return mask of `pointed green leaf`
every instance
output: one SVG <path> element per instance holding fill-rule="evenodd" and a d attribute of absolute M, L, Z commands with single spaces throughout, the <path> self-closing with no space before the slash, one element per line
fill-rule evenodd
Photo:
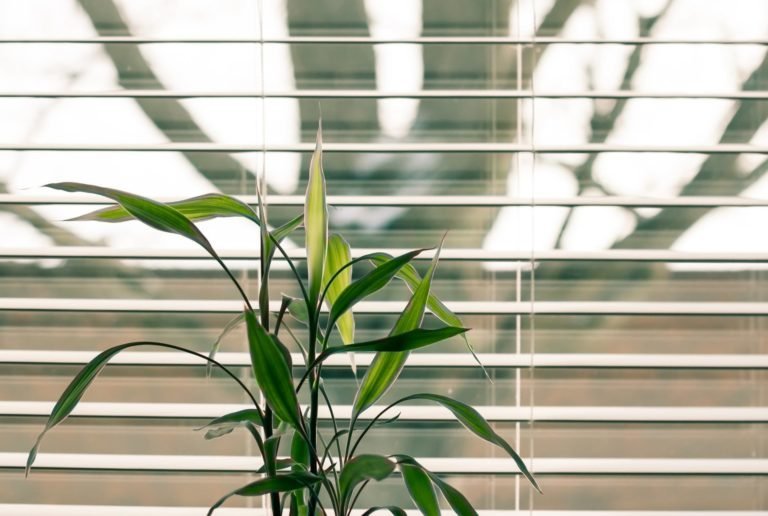
<path fill-rule="evenodd" d="M 435 474 L 430 472 L 429 475 L 434 484 L 437 486 L 443 496 L 458 516 L 478 516 L 477 512 L 471 504 L 461 492 L 440 478 Z"/>
<path fill-rule="evenodd" d="M 104 368 L 112 357 L 129 348 L 141 346 L 155 346 L 188 353 L 210 361 L 210 359 L 198 353 L 178 346 L 156 342 L 144 341 L 138 341 L 118 345 L 101 352 L 82 368 L 65 389 L 53 409 L 46 424 L 29 453 L 25 469 L 25 475 L 29 474 L 31 467 L 35 460 L 42 441 L 47 432 L 64 421 L 71 413 L 77 405 L 88 388 Z M 238 378 L 219 364 L 234 380 Z M 242 384 L 243 388 L 247 390 Z"/>
<path fill-rule="evenodd" d="M 259 426 L 263 426 L 263 421 L 260 413 L 254 409 L 246 409 L 233 412 L 214 419 L 204 426 L 196 429 L 197 430 L 207 429 L 204 439 L 213 439 L 232 432 L 236 427 L 244 425 L 251 424 Z"/>
<path fill-rule="evenodd" d="M 439 503 L 430 478 L 421 468 L 406 464 L 400 464 L 399 466 L 403 479 L 411 498 L 424 516 L 439 516 L 440 512 Z"/>
<path fill-rule="evenodd" d="M 297 431 L 295 431 L 292 438 L 291 445 L 291 458 L 294 463 L 292 467 L 292 471 L 306 471 L 310 469 L 310 450 L 303 436 Z M 307 502 L 304 489 L 300 489 L 292 494 L 293 499 L 299 511 L 306 511 L 307 506 Z"/>
<path fill-rule="evenodd" d="M 209 510 L 207 514 L 209 516 L 228 499 L 233 496 L 261 496 L 266 494 L 290 491 L 311 486 L 320 481 L 322 478 L 307 472 L 293 472 L 272 477 L 268 477 L 262 478 L 235 490 L 226 495 L 217 501 Z"/>
<path fill-rule="evenodd" d="M 202 221 L 220 217 L 228 217 L 241 216 L 250 219 L 260 225 L 260 220 L 252 208 L 245 203 L 233 197 L 224 194 L 212 193 L 169 203 L 166 203 L 193 221 Z M 135 218 L 132 213 L 121 205 L 107 207 L 72 219 L 74 221 L 88 221 L 121 222 L 132 220 Z"/>
<path fill-rule="evenodd" d="M 46 187 L 71 192 L 85 192 L 105 196 L 117 202 L 136 219 L 156 229 L 185 237 L 193 241 L 205 249 L 219 264 L 229 277 L 238 290 L 246 304 L 250 306 L 248 298 L 242 288 L 203 234 L 186 216 L 171 206 L 140 196 L 119 190 L 80 183 L 68 182 L 47 184 Z M 242 205 L 249 210 L 248 205 Z"/>
<path fill-rule="evenodd" d="M 303 469 L 308 470 L 310 462 L 310 453 L 309 448 L 304 438 L 300 432 L 294 432 L 291 443 L 291 457 L 296 465 L 294 471 Z"/>
<path fill-rule="evenodd" d="M 289 468 L 293 468 L 295 464 L 293 460 L 289 458 L 277 458 L 274 463 L 276 471 L 281 471 Z M 254 473 L 261 474 L 266 473 L 266 464 L 262 464 Z"/>
<path fill-rule="evenodd" d="M 301 429 L 299 405 L 294 388 L 290 366 L 286 358 L 287 351 L 274 336 L 267 333 L 258 321 L 252 311 L 246 310 L 245 315 L 252 366 L 257 383 L 269 405 L 280 419 L 289 423 L 295 428 Z"/>
<path fill-rule="evenodd" d="M 507 443 L 473 407 L 448 397 L 440 395 L 427 393 L 418 393 L 398 400 L 396 404 L 411 400 L 424 400 L 436 402 L 452 412 L 459 422 L 478 437 L 499 447 L 507 452 L 533 486 L 541 493 L 539 486 L 522 459 L 509 443 Z"/>
<path fill-rule="evenodd" d="M 449 326 L 463 326 L 461 319 L 452 311 L 434 294 L 430 293 L 427 303 L 427 307 L 436 317 Z M 415 267 L 410 264 L 406 264 L 395 276 L 405 282 L 408 287 L 412 292 L 416 290 L 422 279 Z M 475 360 L 489 379 L 490 376 L 481 362 L 469 340 L 466 333 L 462 337 L 468 350 L 472 355 Z M 369 258 L 372 264 L 376 265 L 380 265 L 393 258 L 387 253 L 379 252 L 381 253 L 373 253 Z"/>
<path fill-rule="evenodd" d="M 236 316 L 227 323 L 213 344 L 209 353 L 209 358 L 214 360 L 216 353 L 217 353 L 224 338 L 232 331 L 244 323 L 245 318 L 245 314 L 241 313 Z M 210 362 L 206 362 L 206 377 L 210 377 L 213 364 Z"/>
<path fill-rule="evenodd" d="M 389 353 L 378 353 L 369 367 L 356 394 L 353 410 L 353 420 L 361 412 L 372 405 L 387 392 L 399 375 L 406 362 L 409 351 Z M 425 276 L 414 291 L 412 296 L 389 335 L 397 335 L 418 328 L 423 320 L 427 301 L 430 293 L 432 280 L 439 258 L 442 242 L 435 254 L 429 269 Z"/>
<path fill-rule="evenodd" d="M 101 195 L 109 198 L 119 203 L 135 218 L 155 229 L 183 236 L 199 244 L 210 253 L 215 254 L 208 240 L 191 221 L 177 210 L 165 204 L 140 196 L 114 189 L 79 183 L 69 182 L 47 184 L 46 187 L 71 192 L 83 192 Z"/>
<path fill-rule="evenodd" d="M 332 307 L 329 314 L 328 327 L 330 327 L 348 310 L 358 302 L 385 287 L 402 267 L 426 249 L 418 249 L 404 254 L 386 262 L 378 266 L 359 279 L 353 282 L 341 292 Z"/>
<path fill-rule="evenodd" d="M 103 369 L 111 358 L 126 348 L 131 347 L 131 342 L 103 351 L 81 369 L 64 391 L 55 405 L 43 430 L 39 435 L 33 447 L 29 452 L 24 475 L 28 475 L 44 436 L 50 430 L 65 420 L 71 413 L 77 405 L 87 389 L 93 381 Z"/>
<path fill-rule="evenodd" d="M 275 476 L 277 469 L 277 458 L 278 450 L 282 436 L 282 434 L 278 433 L 264 440 L 264 447 L 265 469 L 268 476 Z"/>
<path fill-rule="evenodd" d="M 283 240 L 295 230 L 303 224 L 304 220 L 304 214 L 302 213 L 272 231 L 273 238 L 279 242 Z"/>
<path fill-rule="evenodd" d="M 438 476 L 425 468 L 412 457 L 401 454 L 391 456 L 397 460 L 398 464 L 402 471 L 404 467 L 409 467 L 421 471 L 438 488 L 453 510 L 460 516 L 477 516 L 477 512 L 462 493 L 444 481 Z"/>
<path fill-rule="evenodd" d="M 369 509 L 364 512 L 361 516 L 368 516 L 373 513 L 378 511 L 382 511 L 384 510 L 388 511 L 395 516 L 407 516 L 407 513 L 402 508 L 395 506 L 377 506 Z"/>
<path fill-rule="evenodd" d="M 302 299 L 295 298 L 282 294 L 283 301 L 288 300 L 288 313 L 297 321 L 305 325 L 309 324 L 309 317 L 307 307 L 305 301 Z"/>
<path fill-rule="evenodd" d="M 409 351 L 428 346 L 466 332 L 467 328 L 444 327 L 436 329 L 425 329 L 421 328 L 375 340 L 343 346 L 330 347 L 318 357 L 317 362 L 321 362 L 326 358 L 334 354 L 349 352 L 396 352 Z"/>
<path fill-rule="evenodd" d="M 329 241 L 324 276 L 328 281 L 351 260 L 351 253 L 349 244 L 339 234 L 331 234 Z M 348 267 L 335 277 L 333 281 L 327 288 L 326 300 L 329 306 L 333 306 L 341 294 L 350 284 L 352 280 L 352 268 Z M 355 323 L 352 313 L 349 311 L 339 316 L 335 323 L 344 344 L 350 344 L 354 342 Z"/>
<path fill-rule="evenodd" d="M 363 454 L 350 459 L 344 466 L 341 472 L 339 480 L 339 486 L 342 503 L 346 503 L 351 496 L 354 488 L 363 481 L 370 480 L 380 481 L 390 476 L 395 469 L 396 463 L 386 457 L 379 455 L 367 454 Z"/>
<path fill-rule="evenodd" d="M 319 124 L 317 135 L 316 149 L 311 159 L 304 211 L 304 221 L 306 241 L 307 262 L 309 285 L 309 299 L 313 305 L 317 302 L 322 288 L 322 283 L 327 246 L 328 234 L 328 214 L 326 200 L 326 192 L 325 179 L 322 166 L 322 128 Z"/>

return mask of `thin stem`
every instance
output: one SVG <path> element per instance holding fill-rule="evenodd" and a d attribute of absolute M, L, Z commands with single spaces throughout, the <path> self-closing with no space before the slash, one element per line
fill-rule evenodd
<path fill-rule="evenodd" d="M 240 379 L 225 366 L 216 360 L 200 353 L 177 345 L 151 341 L 141 341 L 134 344 L 137 345 L 148 345 L 162 347 L 187 353 L 198 357 L 217 366 L 222 370 L 241 387 L 248 396 L 254 406 L 263 418 L 263 413 L 254 395 Z"/>
<path fill-rule="evenodd" d="M 286 331 L 300 350 L 306 365 L 307 362 L 307 351 L 302 344 L 297 338 L 293 332 L 290 328 L 287 323 L 284 326 Z"/>
<path fill-rule="evenodd" d="M 268 233 L 269 237 L 276 247 L 280 252 L 287 262 L 295 277 L 296 278 L 302 293 L 302 296 L 309 310 L 311 306 L 306 288 L 294 264 L 276 238 L 270 233 Z"/>
<path fill-rule="evenodd" d="M 318 474 L 318 459 L 316 451 L 317 435 L 318 386 L 317 376 L 314 372 L 314 368 L 309 368 L 311 394 L 310 395 L 310 413 L 308 429 L 309 447 L 315 455 L 310 463 L 311 473 Z M 317 310 L 307 302 L 309 321 L 309 339 L 307 363 L 311 364 L 315 361 L 316 345 L 317 317 Z M 309 503 L 308 510 L 309 515 L 314 515 L 315 507 L 318 500 L 312 498 Z"/>
<path fill-rule="evenodd" d="M 349 445 L 352 439 L 352 429 L 357 419 L 357 414 L 350 422 L 350 431 L 347 443 L 346 461 L 353 455 L 356 449 L 359 445 L 362 439 L 378 420 L 389 410 L 398 404 L 411 398 L 409 396 L 398 400 L 387 406 L 374 417 L 363 430 L 355 442 L 350 451 Z"/>
<path fill-rule="evenodd" d="M 369 480 L 365 480 L 361 485 L 357 493 L 352 499 L 347 511 L 346 514 L 351 514 L 351 512 L 353 508 L 359 497 L 369 482 Z"/>
<path fill-rule="evenodd" d="M 324 484 L 335 507 L 338 505 L 338 499 L 333 489 L 333 485 L 328 481 L 327 477 L 324 477 Z M 326 450 L 328 449 L 328 443 L 327 445 L 322 437 L 322 434 L 318 433 L 318 435 L 322 443 Z M 338 485 L 338 478 L 336 474 L 336 470 L 335 465 L 332 464 L 332 471 Z M 319 464 L 320 471 L 324 471 L 322 463 Z"/>
<path fill-rule="evenodd" d="M 247 295 L 244 291 L 239 283 L 232 273 L 222 260 L 215 254 L 211 253 L 214 258 L 221 266 L 231 280 L 233 282 L 244 301 L 248 309 L 253 312 L 253 308 Z"/>
<path fill-rule="evenodd" d="M 372 253 L 357 258 L 349 261 L 337 270 L 332 276 L 326 284 L 323 290 L 319 299 L 318 306 L 318 310 L 322 305 L 329 289 L 332 284 L 342 272 L 356 263 L 375 257 L 376 253 Z M 326 330 L 326 334 L 329 334 L 332 323 L 327 325 Z"/>
<path fill-rule="evenodd" d="M 324 399 L 329 410 L 329 413 L 331 417 L 332 424 L 334 431 L 334 436 L 336 436 L 339 432 L 332 404 L 329 399 L 326 391 L 321 385 L 320 391 Z M 343 458 L 341 454 L 340 444 L 338 443 L 338 439 L 336 439 L 337 450 L 340 463 L 341 466 L 343 466 Z"/>

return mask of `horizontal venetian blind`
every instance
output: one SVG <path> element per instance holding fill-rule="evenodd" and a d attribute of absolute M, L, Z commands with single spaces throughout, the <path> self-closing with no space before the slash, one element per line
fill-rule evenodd
<path fill-rule="evenodd" d="M 254 185 L 265 155 L 271 222 L 286 221 L 300 210 L 314 132 L 322 109 L 332 226 L 347 235 L 357 256 L 382 248 L 392 253 L 436 244 L 448 229 L 435 290 L 473 328 L 471 340 L 494 382 L 490 383 L 458 341 L 411 356 L 396 393 L 432 391 L 472 403 L 527 458 L 546 494 L 536 495 L 519 479 L 514 463 L 465 433 L 444 410 L 406 405 L 397 424 L 373 436 L 368 450 L 410 453 L 462 490 L 487 515 L 529 510 L 544 515 L 758 514 L 768 509 L 768 350 L 766 342 L 768 240 L 761 227 L 768 218 L 768 131 L 768 7 L 760 1 L 394 0 L 263 0 L 263 37 L 257 0 L 4 0 L 0 4 L 0 219 L 5 234 L 0 252 L 0 513 L 27 515 L 200 515 L 220 494 L 242 484 L 259 463 L 245 435 L 207 442 L 192 429 L 244 402 L 222 377 L 205 380 L 204 368 L 186 357 L 162 352 L 130 352 L 116 357 L 68 422 L 52 432 L 29 479 L 22 478 L 26 453 L 67 380 L 100 349 L 128 340 L 161 340 L 207 350 L 238 306 L 225 279 L 196 249 L 132 223 L 115 226 L 61 221 L 101 205 L 102 200 L 34 188 L 51 181 L 76 180 L 131 190 L 168 200 L 219 190 L 255 204 Z M 256 276 L 257 234 L 237 221 L 214 221 L 201 226 L 245 281 Z M 359 338 L 375 338 L 403 307 L 403 289 L 363 302 L 356 313 Z M 348 416 L 356 381 L 342 359 L 329 362 L 337 417 Z M 391 479 L 360 503 L 411 505 L 397 479 Z M 220 360 L 249 376 L 242 335 L 234 333 L 224 344 Z M 258 514 L 260 500 L 232 500 L 221 514 Z M 292 288 L 286 271 L 277 268 L 274 293 Z M 302 261 L 301 235 L 287 244 L 290 256 Z M 361 353 L 356 364 L 365 368 L 372 357 Z"/>

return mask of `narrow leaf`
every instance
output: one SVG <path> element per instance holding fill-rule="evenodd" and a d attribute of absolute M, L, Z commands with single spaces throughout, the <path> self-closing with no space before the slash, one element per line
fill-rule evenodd
<path fill-rule="evenodd" d="M 295 393 L 290 366 L 286 358 L 287 351 L 274 336 L 267 333 L 258 321 L 252 311 L 246 310 L 245 315 L 252 366 L 256 380 L 265 398 L 275 413 L 280 419 L 289 423 L 296 429 L 301 428 L 301 419 L 298 401 Z"/>
<path fill-rule="evenodd" d="M 224 338 L 232 331 L 245 322 L 245 314 L 241 313 L 236 316 L 227 323 L 213 344 L 209 353 L 209 358 L 214 359 Z M 207 361 L 206 366 L 206 377 L 210 377 L 213 363 Z"/>
<path fill-rule="evenodd" d="M 304 221 L 304 214 L 302 213 L 272 231 L 273 238 L 279 242 L 283 240 L 289 235 L 296 229 L 302 225 Z"/>
<path fill-rule="evenodd" d="M 291 457 L 295 464 L 294 471 L 301 470 L 308 470 L 310 462 L 310 450 L 304 438 L 300 432 L 294 432 L 291 443 Z"/>
<path fill-rule="evenodd" d="M 138 341 L 118 345 L 101 352 L 82 368 L 65 389 L 55 405 L 43 430 L 39 435 L 33 447 L 28 454 L 25 470 L 25 476 L 29 474 L 30 469 L 36 458 L 39 448 L 46 433 L 64 421 L 75 408 L 90 385 L 105 367 L 110 359 L 119 353 L 129 348 L 148 345 L 171 349 L 188 353 L 210 361 L 211 359 L 191 350 L 168 344 L 146 341 Z M 219 364 L 234 380 L 238 378 Z M 241 383 L 242 388 L 247 389 Z"/>
<path fill-rule="evenodd" d="M 385 287 L 402 267 L 426 249 L 419 249 L 404 254 L 386 262 L 378 266 L 359 279 L 353 282 L 341 292 L 331 308 L 329 315 L 328 327 L 330 327 L 346 312 L 350 309 L 358 302 Z"/>
<path fill-rule="evenodd" d="M 352 494 L 353 489 L 362 482 L 368 480 L 374 480 L 379 481 L 389 477 L 394 470 L 396 463 L 386 457 L 379 455 L 367 454 L 363 454 L 350 459 L 344 466 L 341 472 L 339 482 L 339 486 L 342 503 L 346 503 Z"/>
<path fill-rule="evenodd" d="M 521 471 L 535 488 L 541 493 L 539 486 L 522 459 L 509 443 L 508 443 L 498 434 L 493 429 L 477 410 L 468 405 L 451 398 L 445 396 L 427 393 L 420 393 L 405 397 L 397 401 L 397 404 L 411 400 L 426 400 L 435 402 L 450 410 L 460 423 L 477 436 L 505 450 L 515 462 Z"/>
<path fill-rule="evenodd" d="M 409 351 L 428 346 L 466 332 L 468 328 L 444 327 L 436 329 L 425 329 L 419 328 L 403 333 L 386 337 L 381 339 L 359 343 L 355 343 L 348 346 L 337 346 L 328 349 L 318 357 L 317 363 L 332 355 L 347 352 L 362 352 L 366 351 L 387 352 L 396 352 Z"/>
<path fill-rule="evenodd" d="M 439 503 L 430 478 L 424 470 L 416 466 L 405 464 L 400 464 L 399 467 L 403 477 L 404 482 L 411 498 L 424 516 L 439 516 L 440 512 Z"/>
<path fill-rule="evenodd" d="M 309 317 L 307 307 L 305 302 L 303 299 L 295 298 L 283 294 L 282 296 L 283 302 L 288 302 L 288 313 L 297 321 L 306 326 L 309 322 Z"/>
<path fill-rule="evenodd" d="M 72 192 L 83 192 L 101 195 L 109 198 L 117 202 L 136 219 L 156 229 L 185 237 L 193 241 L 205 249 L 219 264 L 227 274 L 238 290 L 246 304 L 250 306 L 249 299 L 235 278 L 215 251 L 208 240 L 192 221 L 173 207 L 144 197 L 119 190 L 80 183 L 68 182 L 47 184 L 46 187 Z M 243 204 L 244 208 L 250 210 L 248 206 Z"/>
<path fill-rule="evenodd" d="M 477 512 L 471 504 L 461 492 L 440 478 L 435 474 L 430 472 L 429 475 L 431 479 L 440 491 L 443 496 L 458 516 L 478 516 Z"/>
<path fill-rule="evenodd" d="M 284 469 L 292 468 L 295 464 L 293 460 L 289 458 L 277 458 L 274 464 L 276 471 L 286 470 Z M 254 473 L 261 474 L 266 473 L 267 468 L 265 463 L 261 466 Z"/>
<path fill-rule="evenodd" d="M 477 512 L 462 493 L 444 481 L 437 475 L 425 468 L 412 457 L 405 455 L 399 454 L 392 457 L 397 460 L 399 468 L 409 467 L 419 470 L 430 479 L 432 483 L 436 486 L 458 516 L 477 516 Z"/>
<path fill-rule="evenodd" d="M 427 303 L 427 307 L 436 317 L 449 326 L 463 326 L 462 320 L 441 301 L 434 293 L 430 293 Z M 411 292 L 415 291 L 422 279 L 415 267 L 411 264 L 407 264 L 397 273 L 396 277 L 406 283 Z M 490 380 L 490 376 L 477 355 L 466 333 L 462 337 L 468 350 L 486 375 Z M 373 253 L 369 258 L 372 264 L 376 265 L 380 265 L 393 258 L 387 253 L 379 252 L 381 253 Z"/>
<path fill-rule="evenodd" d="M 272 477 L 265 477 L 246 485 L 231 492 L 220 499 L 210 508 L 207 514 L 209 516 L 228 499 L 233 496 L 261 496 L 266 494 L 284 492 L 311 486 L 321 480 L 320 477 L 307 472 L 292 472 Z"/>
<path fill-rule="evenodd" d="M 304 219 L 309 287 L 309 298 L 313 305 L 317 302 L 322 288 L 322 283 L 327 246 L 328 234 L 328 214 L 326 200 L 326 192 L 325 179 L 322 166 L 322 127 L 320 123 L 317 134 L 316 149 L 311 159 L 304 211 Z"/>
<path fill-rule="evenodd" d="M 351 254 L 350 247 L 343 237 L 337 234 L 332 234 L 329 239 L 324 276 L 328 281 L 351 260 Z M 344 268 L 327 287 L 326 301 L 331 308 L 343 291 L 352 283 L 352 267 Z M 339 317 L 335 323 L 344 344 L 350 344 L 354 342 L 355 323 L 352 313 L 348 311 Z"/>
<path fill-rule="evenodd" d="M 388 511 L 395 516 L 407 516 L 407 513 L 402 508 L 395 506 L 377 506 L 369 509 L 364 512 L 361 516 L 368 516 L 375 512 L 384 510 Z"/>
<path fill-rule="evenodd" d="M 291 458 L 294 463 L 291 469 L 295 472 L 309 470 L 310 460 L 310 451 L 306 441 L 299 431 L 295 431 L 292 438 L 291 445 Z M 304 489 L 296 490 L 292 495 L 295 505 L 299 511 L 306 512 L 307 506 L 307 501 L 305 495 Z"/>
<path fill-rule="evenodd" d="M 252 208 L 245 203 L 233 197 L 224 194 L 212 193 L 177 201 L 166 203 L 193 221 L 202 221 L 220 217 L 229 217 L 240 216 L 248 218 L 260 225 L 260 220 Z M 107 207 L 69 220 L 76 221 L 88 221 L 121 222 L 132 220 L 135 218 L 132 213 L 121 205 Z"/>
<path fill-rule="evenodd" d="M 251 424 L 259 426 L 263 426 L 263 421 L 260 413 L 254 409 L 245 409 L 239 411 L 233 412 L 214 419 L 202 427 L 196 428 L 195 430 L 207 429 L 204 439 L 213 439 L 232 432 L 236 427 Z"/>
<path fill-rule="evenodd" d="M 361 412 L 375 403 L 379 398 L 385 394 L 398 377 L 404 366 L 408 356 L 408 351 L 391 353 L 378 353 L 368 369 L 356 394 L 353 410 L 353 420 Z M 442 246 L 442 241 L 435 254 L 429 269 L 425 276 L 414 291 L 412 296 L 391 332 L 391 337 L 418 328 L 423 320 L 427 301 L 431 290 L 431 284 L 437 264 Z"/>
<path fill-rule="evenodd" d="M 165 204 L 140 196 L 114 189 L 79 183 L 65 182 L 44 185 L 50 188 L 73 192 L 83 192 L 101 195 L 112 199 L 119 203 L 135 218 L 156 229 L 182 236 L 194 241 L 213 254 L 213 249 L 206 238 L 190 220 L 174 208 Z"/>

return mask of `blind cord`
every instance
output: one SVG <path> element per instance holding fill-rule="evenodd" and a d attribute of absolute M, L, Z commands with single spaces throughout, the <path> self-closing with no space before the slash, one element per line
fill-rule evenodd
<path fill-rule="evenodd" d="M 536 0 L 531 0 L 531 6 L 532 28 L 530 93 L 531 97 L 530 145 L 531 149 L 531 216 L 530 220 L 531 228 L 530 285 L 530 325 L 529 400 L 529 470 L 534 473 L 534 403 L 535 365 L 534 361 L 535 349 L 535 183 L 536 161 L 535 130 L 535 86 L 536 46 L 537 21 L 536 16 Z M 534 492 L 533 487 L 529 485 L 529 515 L 533 516 L 534 500 Z"/>

